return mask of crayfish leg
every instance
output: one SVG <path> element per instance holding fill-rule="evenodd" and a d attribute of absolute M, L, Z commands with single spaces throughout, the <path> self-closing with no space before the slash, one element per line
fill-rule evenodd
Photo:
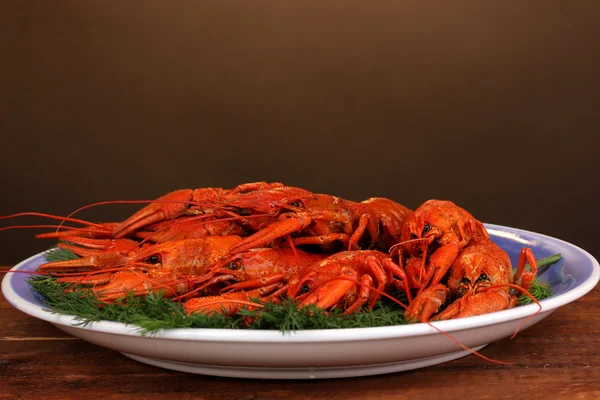
<path fill-rule="evenodd" d="M 62 277 L 57 280 L 57 282 L 63 282 L 83 285 L 92 286 L 99 285 L 103 285 L 109 282 L 112 277 L 112 273 L 104 273 L 100 274 L 94 274 L 87 276 Z"/>
<path fill-rule="evenodd" d="M 232 292 L 236 291 L 254 289 L 259 289 L 274 284 L 279 284 L 286 276 L 286 274 L 275 274 L 261 278 L 252 280 L 251 280 L 230 285 L 224 288 L 221 292 L 222 293 Z"/>
<path fill-rule="evenodd" d="M 394 263 L 391 259 L 387 259 L 383 261 L 385 266 L 391 273 L 390 280 L 395 287 L 399 290 L 403 291 L 407 297 L 408 302 L 412 302 L 412 295 L 410 291 L 410 287 L 407 275 L 403 267 L 401 266 L 402 262 L 399 264 Z M 400 278 L 400 281 L 392 276 L 394 275 Z"/>
<path fill-rule="evenodd" d="M 345 310 L 344 314 L 351 314 L 359 310 L 369 299 L 371 290 L 370 289 L 373 285 L 373 280 L 370 276 L 365 274 L 361 277 L 360 281 L 361 283 L 357 299 L 352 305 Z"/>
<path fill-rule="evenodd" d="M 450 242 L 442 246 L 433 252 L 433 253 L 429 258 L 429 263 L 427 267 L 427 274 L 423 282 L 421 283 L 425 285 L 421 287 L 420 292 L 421 294 L 426 286 L 433 286 L 440 283 L 458 256 L 459 250 L 459 245 L 455 242 Z"/>
<path fill-rule="evenodd" d="M 533 253 L 531 249 L 527 248 L 522 248 L 520 254 L 517 269 L 514 276 L 513 281 L 515 284 L 527 290 L 531 286 L 531 282 L 535 279 L 538 271 L 538 267 L 537 262 Z M 531 271 L 524 270 L 526 263 L 530 263 Z"/>
<path fill-rule="evenodd" d="M 294 238 L 292 242 L 296 245 L 325 245 L 333 242 L 338 240 L 344 243 L 347 243 L 349 239 L 349 235 L 342 233 L 332 233 L 318 236 L 302 237 Z"/>
<path fill-rule="evenodd" d="M 362 214 L 359 219 L 359 223 L 357 227 L 350 238 L 348 242 L 348 251 L 355 250 L 359 250 L 360 248 L 358 245 L 358 243 L 367 228 L 370 224 L 369 216 Z"/>

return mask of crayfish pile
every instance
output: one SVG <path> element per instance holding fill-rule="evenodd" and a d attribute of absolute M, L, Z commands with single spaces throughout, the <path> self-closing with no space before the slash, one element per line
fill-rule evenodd
<path fill-rule="evenodd" d="M 115 302 L 127 295 L 141 296 L 157 292 L 183 302 L 186 313 L 220 313 L 232 316 L 253 299 L 273 301 L 289 298 L 295 299 L 299 305 L 313 305 L 324 310 L 343 310 L 347 315 L 371 307 L 382 297 L 394 293 L 403 293 L 407 302 L 405 316 L 410 321 L 442 320 L 476 315 L 513 307 L 517 304 L 517 296 L 529 287 L 537 272 L 537 263 L 530 249 L 523 249 L 514 275 L 508 255 L 492 242 L 483 224 L 466 211 L 449 201 L 428 200 L 413 211 L 387 198 L 371 198 L 359 203 L 278 183 L 257 182 L 240 185 L 232 189 L 208 188 L 175 191 L 151 202 L 122 222 L 94 223 L 68 218 L 63 221 L 83 224 L 83 227 L 65 227 L 55 232 L 41 234 L 37 237 L 58 239 L 61 248 L 70 250 L 79 257 L 69 260 L 46 262 L 36 272 L 59 277 L 58 281 L 88 287 L 101 304 Z"/>

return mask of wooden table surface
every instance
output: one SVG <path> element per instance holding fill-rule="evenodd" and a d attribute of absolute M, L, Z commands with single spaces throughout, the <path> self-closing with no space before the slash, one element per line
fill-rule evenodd
<path fill-rule="evenodd" d="M 575 302 L 561 308 L 543 321 L 520 333 L 514 340 L 506 339 L 492 343 L 481 351 L 489 357 L 515 363 L 511 366 L 492 364 L 472 355 L 439 365 L 416 370 L 370 377 L 305 381 L 232 379 L 190 374 L 161 369 L 136 362 L 120 354 L 67 335 L 49 323 L 36 319 L 16 310 L 0 296 L 0 399 L 47 399 L 80 398 L 119 399 L 125 398 L 230 399 L 248 400 L 289 398 L 298 399 L 320 398 L 335 399 L 367 398 L 384 399 L 476 398 L 547 399 L 600 399 L 600 315 L 597 311 L 600 300 L 600 286 L 591 292 Z"/>

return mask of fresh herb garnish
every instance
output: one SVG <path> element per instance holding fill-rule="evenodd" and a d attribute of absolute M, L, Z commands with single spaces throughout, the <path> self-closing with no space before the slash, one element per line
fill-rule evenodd
<path fill-rule="evenodd" d="M 541 282 L 537 279 L 535 279 L 528 290 L 529 293 L 538 300 L 541 300 L 550 297 L 552 294 L 550 284 Z M 518 305 L 524 305 L 533 303 L 533 300 L 528 296 L 522 293 L 518 298 Z"/>
<path fill-rule="evenodd" d="M 57 247 L 53 247 L 47 251 L 44 255 L 45 259 L 49 262 L 62 261 L 66 261 L 74 259 L 79 258 L 75 253 L 68 249 Z"/>
<path fill-rule="evenodd" d="M 44 305 L 54 312 L 72 315 L 83 325 L 102 320 L 115 321 L 138 326 L 141 334 L 150 334 L 162 329 L 185 328 L 254 329 L 280 330 L 284 333 L 299 330 L 357 328 L 398 325 L 407 323 L 403 318 L 404 308 L 383 296 L 370 311 L 363 310 L 350 315 L 344 315 L 341 310 L 325 311 L 313 305 L 300 308 L 294 299 L 285 299 L 280 302 L 261 302 L 262 308 L 242 308 L 235 317 L 227 317 L 220 314 L 206 315 L 200 313 L 187 316 L 181 303 L 164 297 L 161 293 L 135 297 L 130 295 L 113 304 L 100 304 L 89 288 L 68 283 L 59 283 L 55 277 L 35 276 L 28 280 L 34 290 L 42 296 Z M 541 300 L 551 296 L 550 285 L 535 279 L 528 291 L 537 299 Z M 78 258 L 69 249 L 55 248 L 47 252 L 45 256 L 49 261 L 64 260 Z M 542 268 L 553 264 L 560 259 L 560 254 L 538 260 L 538 266 Z M 529 304 L 533 301 L 525 295 L 521 295 L 518 300 L 519 305 Z M 406 299 L 401 291 L 391 295 L 406 304 Z"/>
<path fill-rule="evenodd" d="M 538 300 L 538 301 L 549 297 L 552 295 L 551 288 L 549 283 L 544 283 L 540 281 L 536 278 L 531 284 L 530 288 L 528 290 L 529 293 Z M 557 254 L 550 256 L 537 260 L 538 268 L 538 273 L 542 270 L 549 267 L 557 262 L 562 258 L 561 254 Z M 533 300 L 528 296 L 522 293 L 518 298 L 518 305 L 525 305 L 533 303 Z M 525 270 L 531 270 L 529 263 L 525 265 Z"/>
<path fill-rule="evenodd" d="M 152 333 L 160 329 L 185 328 L 256 329 L 272 329 L 284 332 L 307 329 L 333 329 L 384 326 L 404 324 L 403 309 L 392 302 L 378 302 L 372 311 L 361 311 L 351 315 L 343 315 L 342 311 L 327 312 L 314 306 L 299 308 L 294 299 L 286 299 L 278 303 L 266 302 L 261 309 L 242 309 L 235 317 L 226 317 L 220 314 L 208 315 L 197 313 L 189 316 L 185 314 L 182 304 L 157 294 L 137 297 L 129 296 L 115 304 L 103 304 L 99 308 L 98 301 L 89 290 L 79 291 L 68 291 L 70 284 L 60 283 L 54 278 L 35 276 L 28 281 L 34 289 L 44 297 L 43 303 L 53 312 L 74 315 L 83 325 L 97 321 L 106 320 L 138 325 L 142 334 Z"/>

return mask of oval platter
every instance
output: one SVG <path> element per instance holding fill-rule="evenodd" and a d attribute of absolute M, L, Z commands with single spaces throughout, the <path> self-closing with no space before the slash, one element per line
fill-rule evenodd
<path fill-rule="evenodd" d="M 101 321 L 82 326 L 75 326 L 80 322 L 72 316 L 53 313 L 45 308 L 27 282 L 28 274 L 7 273 L 2 282 L 2 292 L 9 303 L 24 313 L 51 323 L 67 333 L 91 343 L 117 351 L 137 361 L 164 368 L 193 373 L 231 377 L 271 379 L 310 379 L 352 377 L 381 374 L 420 368 L 445 362 L 471 354 L 429 325 L 422 323 L 387 327 L 298 331 L 284 334 L 278 331 L 207 329 L 180 329 L 162 330 L 151 336 L 142 336 L 135 326 L 109 321 Z M 558 308 L 579 298 L 594 288 L 600 277 L 600 267 L 597 260 L 581 248 L 558 239 L 524 230 L 489 224 L 485 224 L 493 241 L 507 252 L 515 267 L 522 247 L 531 247 L 537 259 L 560 253 L 563 259 L 539 273 L 538 279 L 551 284 L 553 296 L 541 301 L 542 311 L 536 314 L 539 307 L 533 304 L 479 316 L 432 323 L 435 327 L 448 333 L 469 348 L 479 350 L 491 342 L 511 336 L 524 319 L 535 314 L 523 324 L 522 329 L 529 327 L 546 317 Z M 40 253 L 16 265 L 12 270 L 33 271 L 44 261 L 44 253 Z"/>

